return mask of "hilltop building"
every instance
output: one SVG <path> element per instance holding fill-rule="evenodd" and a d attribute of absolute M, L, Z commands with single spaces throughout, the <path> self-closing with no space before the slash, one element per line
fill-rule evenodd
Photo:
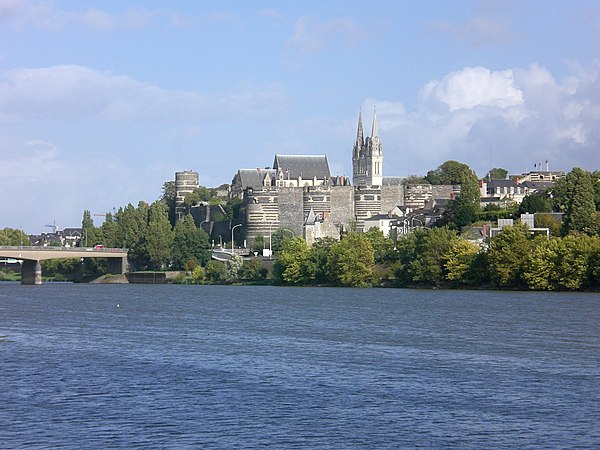
<path fill-rule="evenodd" d="M 481 202 L 481 206 L 484 207 L 489 204 L 493 204 L 503 206 L 514 203 L 520 204 L 526 196 L 541 192 L 553 187 L 557 181 L 565 176 L 564 171 L 535 171 L 519 175 L 512 175 L 503 180 L 489 180 L 483 179 L 479 180 Z"/>
<path fill-rule="evenodd" d="M 268 237 L 278 228 L 286 228 L 298 236 L 304 236 L 310 242 L 326 235 L 331 236 L 353 229 L 362 232 L 365 228 L 365 221 L 380 215 L 389 215 L 396 207 L 422 208 L 436 200 L 452 198 L 459 190 L 458 186 L 404 185 L 402 177 L 383 177 L 383 146 L 379 136 L 376 113 L 374 113 L 370 136 L 364 136 L 361 112 L 359 113 L 357 134 L 352 151 L 352 185 L 346 176 L 331 176 L 326 155 L 276 155 L 272 168 L 260 169 L 240 169 L 232 180 L 231 195 L 244 200 L 242 207 L 249 245 L 259 236 Z"/>

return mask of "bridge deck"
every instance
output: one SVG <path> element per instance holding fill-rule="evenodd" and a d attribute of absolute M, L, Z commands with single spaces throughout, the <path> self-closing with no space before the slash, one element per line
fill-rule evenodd
<path fill-rule="evenodd" d="M 123 258 L 127 257 L 128 249 L 120 248 L 106 248 L 84 247 L 45 247 L 23 246 L 0 246 L 0 258 L 10 258 L 14 259 L 39 261 L 43 260 L 61 258 Z"/>

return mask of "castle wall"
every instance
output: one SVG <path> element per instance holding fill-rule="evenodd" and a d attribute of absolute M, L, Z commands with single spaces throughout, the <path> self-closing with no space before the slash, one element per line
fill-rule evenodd
<path fill-rule="evenodd" d="M 329 215 L 331 210 L 331 189 L 328 187 L 308 187 L 303 189 L 303 222 L 312 208 L 316 214 L 323 216 Z"/>
<path fill-rule="evenodd" d="M 434 199 L 452 199 L 460 193 L 460 185 L 432 185 L 432 194 Z"/>
<path fill-rule="evenodd" d="M 354 186 L 334 186 L 330 188 L 331 201 L 330 218 L 331 222 L 337 225 L 342 224 L 350 225 L 356 220 L 355 216 L 354 197 Z"/>
<path fill-rule="evenodd" d="M 397 206 L 404 206 L 404 194 L 405 196 L 404 187 L 401 183 L 397 185 L 385 185 L 381 187 L 381 210 L 380 212 L 385 214 L 392 210 Z"/>
<path fill-rule="evenodd" d="M 356 219 L 356 228 L 360 233 L 364 227 L 364 220 L 374 215 L 378 214 L 381 210 L 381 186 L 355 186 L 354 196 Z"/>
<path fill-rule="evenodd" d="M 432 190 L 432 186 L 429 184 L 412 184 L 406 186 L 405 193 L 405 205 L 410 207 L 414 209 L 424 208 L 425 204 L 433 198 Z"/>
<path fill-rule="evenodd" d="M 279 228 L 285 228 L 291 230 L 297 236 L 302 236 L 303 228 L 305 217 L 303 206 L 303 189 L 299 188 L 287 188 L 279 187 L 279 219 L 278 226 L 273 228 L 273 231 Z"/>
<path fill-rule="evenodd" d="M 262 189 L 248 189 L 245 196 L 246 223 L 247 231 L 247 241 L 249 246 L 259 235 L 268 238 L 269 234 L 276 230 L 279 226 L 279 192 L 280 188 L 266 188 Z"/>

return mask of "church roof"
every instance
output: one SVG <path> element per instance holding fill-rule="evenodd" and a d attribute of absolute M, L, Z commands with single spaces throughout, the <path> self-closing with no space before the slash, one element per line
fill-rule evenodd
<path fill-rule="evenodd" d="M 258 188 L 263 186 L 263 182 L 266 175 L 270 174 L 271 178 L 275 176 L 276 171 L 272 169 L 262 169 L 258 168 L 256 169 L 239 169 L 238 173 L 240 182 L 242 189 L 249 187 L 254 188 Z"/>
<path fill-rule="evenodd" d="M 306 179 L 311 179 L 313 178 L 330 180 L 330 171 L 326 155 L 282 155 L 276 154 L 273 167 L 277 172 L 281 170 L 286 178 L 295 179 L 299 177 Z"/>

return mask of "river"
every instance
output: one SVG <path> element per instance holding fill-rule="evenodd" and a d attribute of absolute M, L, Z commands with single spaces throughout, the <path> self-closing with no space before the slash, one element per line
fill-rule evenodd
<path fill-rule="evenodd" d="M 0 448 L 286 448 L 591 448 L 600 444 L 600 298 L 599 294 L 471 291 L 149 285 L 98 285 L 48 284 L 36 287 L 0 282 Z"/>

